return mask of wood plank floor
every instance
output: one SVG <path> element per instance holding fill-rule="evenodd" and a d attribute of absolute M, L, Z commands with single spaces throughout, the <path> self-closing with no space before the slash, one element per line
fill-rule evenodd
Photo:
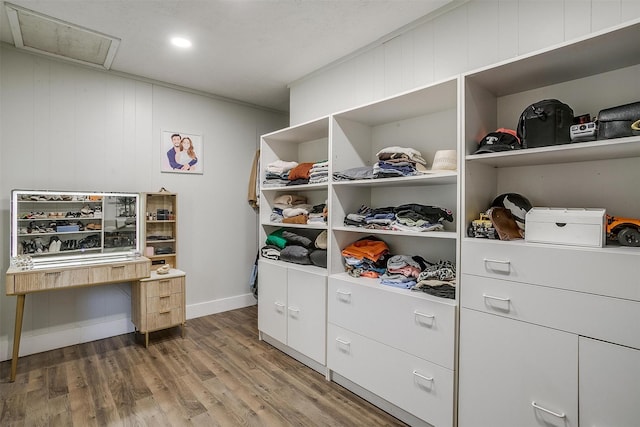
<path fill-rule="evenodd" d="M 10 361 L 0 363 L 0 426 L 15 426 L 333 426 L 404 426 L 401 422 L 338 385 L 257 338 L 257 308 L 254 306 L 189 320 L 183 340 L 178 328 L 151 334 L 149 348 L 145 350 L 142 337 L 136 341 L 133 333 L 23 357 L 19 361 L 16 381 L 9 384 Z"/>

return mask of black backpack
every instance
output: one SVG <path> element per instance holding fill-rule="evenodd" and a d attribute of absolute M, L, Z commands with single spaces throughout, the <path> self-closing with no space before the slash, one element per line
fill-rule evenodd
<path fill-rule="evenodd" d="M 522 144 L 523 148 L 530 148 L 553 145 L 570 143 L 570 128 L 573 123 L 573 110 L 566 104 L 556 99 L 546 99 L 530 105 L 523 111 L 519 119 L 517 129 L 517 134 Z"/>

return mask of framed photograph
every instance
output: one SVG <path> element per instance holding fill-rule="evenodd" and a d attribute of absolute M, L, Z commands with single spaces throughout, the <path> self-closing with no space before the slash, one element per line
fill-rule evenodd
<path fill-rule="evenodd" d="M 203 174 L 203 136 L 201 135 L 184 132 L 163 130 L 161 133 L 161 172 L 174 173 L 199 174 Z"/>

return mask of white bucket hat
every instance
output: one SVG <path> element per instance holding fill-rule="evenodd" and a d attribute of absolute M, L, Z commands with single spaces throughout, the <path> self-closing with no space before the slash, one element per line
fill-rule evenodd
<path fill-rule="evenodd" d="M 457 150 L 439 150 L 435 153 L 431 169 L 432 171 L 449 170 L 457 170 Z"/>

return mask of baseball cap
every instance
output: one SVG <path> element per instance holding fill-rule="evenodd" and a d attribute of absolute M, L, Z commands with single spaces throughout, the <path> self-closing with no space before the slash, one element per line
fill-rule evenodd
<path fill-rule="evenodd" d="M 478 154 L 500 152 L 521 149 L 521 144 L 514 131 L 509 129 L 501 128 L 488 134 L 479 141 L 479 148 L 472 154 Z"/>

